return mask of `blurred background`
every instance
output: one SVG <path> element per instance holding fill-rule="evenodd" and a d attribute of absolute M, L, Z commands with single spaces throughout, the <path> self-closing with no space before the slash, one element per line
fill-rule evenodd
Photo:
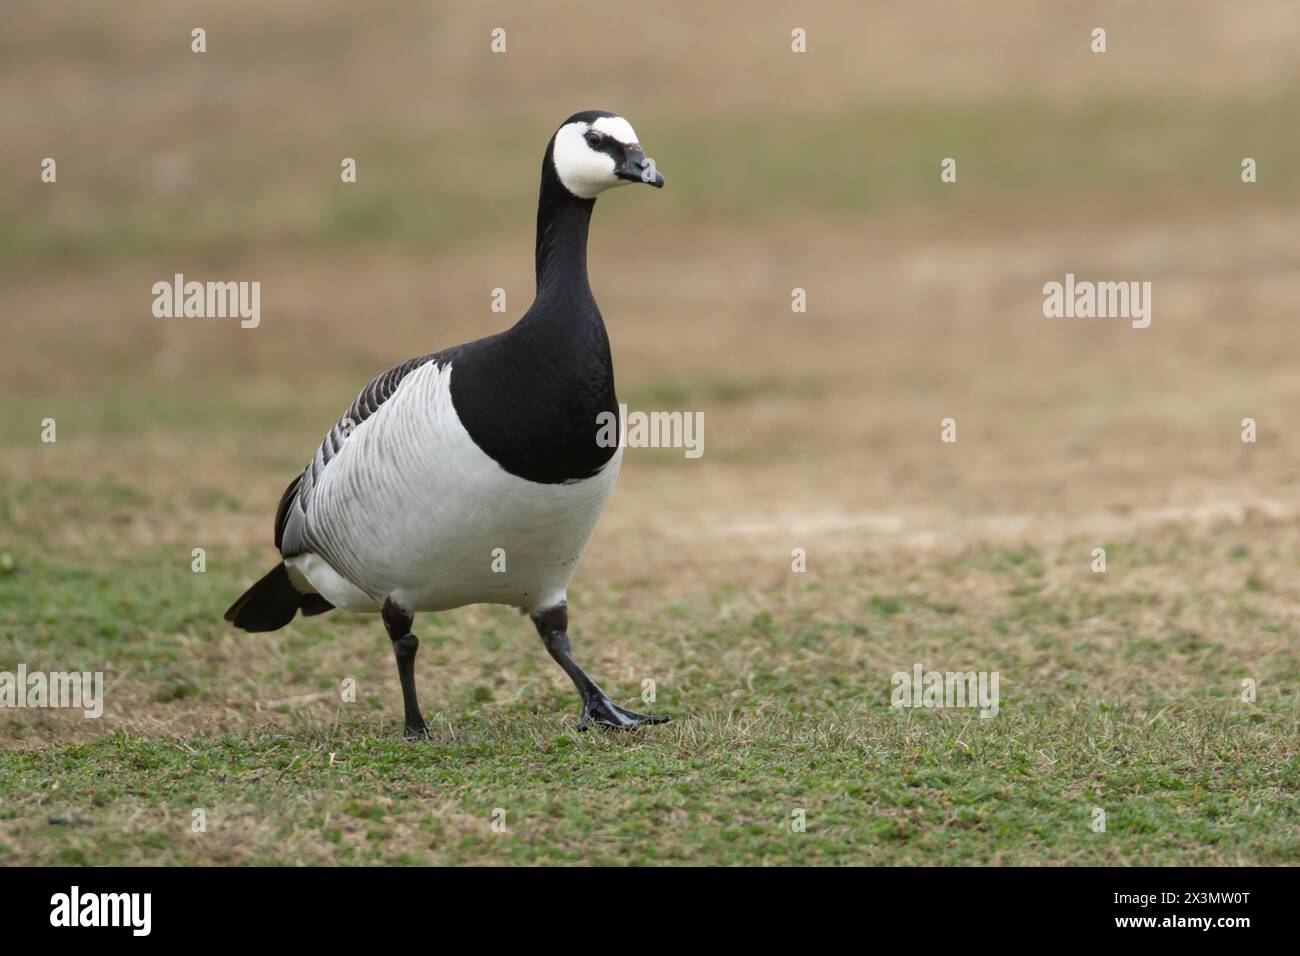
<path fill-rule="evenodd" d="M 0 37 L 0 343 L 0 546 L 9 556 L 8 634 L 35 660 L 64 614 L 87 615 L 118 654 L 143 635 L 233 640 L 212 618 L 272 559 L 272 515 L 281 490 L 366 380 L 399 360 L 499 330 L 530 304 L 537 171 L 548 135 L 574 110 L 605 107 L 629 118 L 669 182 L 665 191 L 620 190 L 599 202 L 591 239 L 591 275 L 612 339 L 620 397 L 635 408 L 704 411 L 706 454 L 694 462 L 671 450 L 632 453 L 578 580 L 624 610 L 661 607 L 724 587 L 786 587 L 792 548 L 802 547 L 820 591 L 786 595 L 810 614 L 846 614 L 877 575 L 915 576 L 978 601 L 980 578 L 936 572 L 939 557 L 1004 545 L 1077 555 L 1108 539 L 1184 541 L 1231 526 L 1276 546 L 1253 570 L 1282 610 L 1294 604 L 1297 353 L 1300 21 L 1291 2 L 999 3 L 718 4 L 283 2 L 57 4 L 9 0 Z M 1044 319 L 1042 285 L 1065 276 L 1153 282 L 1153 322 Z M 262 282 L 261 322 L 153 318 L 151 285 L 172 277 Z M 185 657 L 147 664 L 189 694 Z M 188 565 L 193 547 L 206 549 L 209 575 L 196 585 Z M 942 418 L 957 419 L 958 444 L 938 441 Z M 1240 442 L 1242 418 L 1258 420 L 1259 443 Z M 57 184 L 39 181 L 42 158 L 57 159 Z M 944 157 L 958 159 L 958 182 L 939 182 Z M 1258 161 L 1258 183 L 1241 183 L 1242 157 Z M 356 158 L 358 182 L 340 182 L 342 158 Z M 1107 29 L 1108 53 L 1089 50 L 1095 26 Z M 193 27 L 207 30 L 207 53 L 190 52 Z M 57 444 L 39 441 L 45 417 L 57 420 Z M 490 311 L 495 287 L 507 290 L 507 315 Z M 791 29 L 806 30 L 807 53 L 791 52 Z M 790 311 L 793 288 L 806 289 L 807 313 Z M 367 622 L 337 626 L 372 644 Z M 495 27 L 506 29 L 507 52 L 490 52 Z M 140 621 L 123 609 L 137 580 Z M 1164 586 L 1188 588 L 1184 566 Z"/>

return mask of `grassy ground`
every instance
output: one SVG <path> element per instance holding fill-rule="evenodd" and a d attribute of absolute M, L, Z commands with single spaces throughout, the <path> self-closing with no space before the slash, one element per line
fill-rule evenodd
<path fill-rule="evenodd" d="M 200 13 L 151 3 L 71 20 L 24 2 L 0 41 L 1 161 L 20 170 L 58 156 L 58 186 L 18 185 L 0 200 L 0 669 L 105 671 L 104 717 L 45 710 L 0 711 L 0 863 L 1300 863 L 1300 517 L 1294 305 L 1300 295 L 1296 213 L 1293 56 L 1299 29 L 1284 3 L 1225 20 L 1219 4 L 1102 5 L 1083 14 L 1025 2 L 983 11 L 822 7 L 809 13 L 807 59 L 788 54 L 789 14 L 774 5 L 736 18 L 672 3 L 635 27 L 596 6 L 566 21 L 486 3 L 468 11 L 392 2 L 380 17 L 336 6 L 231 4 Z M 588 105 L 625 111 L 670 181 L 663 193 L 628 189 L 601 202 L 592 230 L 592 282 L 609 324 L 621 397 L 635 408 L 704 411 L 706 454 L 633 450 L 570 593 L 578 660 L 625 706 L 670 714 L 674 722 L 626 737 L 572 732 L 578 699 L 525 622 L 508 609 L 479 607 L 417 618 L 419 685 L 435 739 L 425 746 L 400 741 L 400 696 L 388 641 L 375 618 L 329 614 L 265 636 L 231 630 L 220 613 L 273 559 L 270 522 L 281 490 L 368 376 L 404 358 L 498 329 L 489 290 L 505 287 L 511 317 L 529 301 L 535 167 L 553 123 Z M 149 287 L 172 273 L 263 282 L 263 326 L 154 320 Z M 1041 287 L 1066 275 L 1154 282 L 1153 326 L 1044 320 Z M 892 709 L 890 675 L 925 668 L 1000 673 L 1000 713 Z M 500 21 L 510 30 L 510 53 L 494 60 L 477 41 Z M 196 16 L 210 26 L 208 60 L 187 52 Z M 1110 27 L 1111 54 L 1085 53 L 1095 18 Z M 359 157 L 357 186 L 337 183 L 343 155 Z M 938 183 L 939 159 L 959 158 L 958 184 Z M 1239 182 L 1244 155 L 1260 159 L 1260 182 Z M 1240 442 L 1242 418 L 1259 422 L 1258 444 Z M 809 312 L 790 313 L 793 287 L 807 289 Z M 946 416 L 958 419 L 958 443 L 938 441 Z M 57 420 L 57 443 L 39 441 L 45 417 Z"/>
<path fill-rule="evenodd" d="M 63 714 L 36 713 L 17 730 L 17 748 L 0 755 L 1 858 L 8 862 L 513 862 L 1236 863 L 1297 862 L 1298 672 L 1288 606 L 1264 567 L 1294 568 L 1294 534 L 1256 527 L 1227 533 L 1211 544 L 1175 535 L 1141 545 L 1112 544 L 1113 577 L 1098 581 L 1071 547 L 1051 554 L 1020 548 L 977 548 L 934 563 L 856 565 L 843 575 L 763 588 L 714 588 L 648 611 L 636 581 L 577 591 L 574 605 L 592 608 L 576 644 L 617 697 L 632 704 L 644 676 L 657 680 L 657 703 L 675 722 L 632 737 L 571 731 L 577 701 L 518 618 L 502 609 L 423 617 L 420 672 L 434 738 L 431 746 L 402 743 L 387 641 L 373 622 L 325 619 L 267 636 L 234 634 L 215 622 L 241 577 L 233 572 L 157 574 L 167 555 L 140 556 L 133 572 L 28 566 L 3 581 L 5 605 L 36 625 L 18 649 L 30 668 L 53 667 L 68 655 L 109 664 L 109 731 Z M 901 711 L 890 708 L 888 675 L 912 664 L 995 668 L 1002 677 L 1000 714 L 985 721 L 965 711 Z M 1258 702 L 1243 703 L 1238 692 L 1246 675 L 1260 682 Z M 357 703 L 339 702 L 342 678 L 357 680 Z M 1105 835 L 1089 829 L 1097 806 L 1108 814 Z M 195 808 L 207 813 L 207 832 L 190 833 Z M 806 833 L 790 830 L 798 810 L 806 813 Z M 503 812 L 506 831 L 493 830 L 493 814 Z"/>
<path fill-rule="evenodd" d="M 26 550 L 0 584 L 6 634 L 30 669 L 55 669 L 69 660 L 108 671 L 108 711 L 98 723 L 61 712 L 25 711 L 7 726 L 14 748 L 0 753 L 0 858 L 7 862 L 488 862 L 521 861 L 1264 863 L 1296 862 L 1300 658 L 1294 645 L 1296 519 L 1220 519 L 1213 536 L 1149 527 L 1135 539 L 1066 540 L 1053 548 L 979 544 L 940 557 L 882 553 L 866 561 L 827 554 L 828 569 L 792 576 L 781 553 L 750 557 L 755 586 L 671 584 L 622 571 L 573 593 L 578 651 L 619 700 L 635 705 L 642 679 L 652 678 L 671 724 L 631 737 L 570 731 L 577 700 L 520 618 L 501 608 L 422 616 L 420 678 L 435 741 L 427 747 L 399 739 L 399 699 L 386 639 L 372 618 L 323 618 L 269 636 L 235 633 L 218 621 L 227 600 L 260 565 L 250 559 L 195 575 L 174 548 L 48 561 Z M 889 675 L 918 661 L 928 667 L 996 669 L 1002 677 L 1000 715 L 985 721 L 965 711 L 898 711 L 889 706 Z M 135 506 L 112 486 L 65 490 L 108 522 Z M 1089 546 L 1098 540 L 1109 550 L 1106 575 L 1089 571 Z M 338 686 L 348 676 L 358 682 L 356 703 L 341 703 Z M 1242 678 L 1258 680 L 1258 701 L 1240 700 Z M 1107 811 L 1107 834 L 1088 828 L 1095 807 Z M 189 832 L 194 809 L 207 812 L 206 833 Z M 790 831 L 795 811 L 806 812 L 807 832 Z M 493 813 L 505 811 L 506 832 L 492 830 Z M 627 549 L 605 539 L 597 556 Z M 30 499 L 21 488 L 8 488 L 7 501 Z"/>

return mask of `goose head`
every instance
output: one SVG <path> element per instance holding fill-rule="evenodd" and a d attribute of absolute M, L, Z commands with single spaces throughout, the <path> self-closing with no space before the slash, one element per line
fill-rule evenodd
<path fill-rule="evenodd" d="M 665 179 L 644 152 L 632 127 L 626 119 L 608 112 L 592 110 L 574 114 L 556 131 L 547 152 L 547 161 L 559 182 L 567 192 L 580 199 L 592 199 L 609 188 L 630 183 L 643 183 L 662 189 Z"/>

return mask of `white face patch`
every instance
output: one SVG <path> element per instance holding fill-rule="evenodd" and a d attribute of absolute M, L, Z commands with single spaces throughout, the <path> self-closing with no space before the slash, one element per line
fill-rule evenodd
<path fill-rule="evenodd" d="M 617 116 L 597 118 L 592 125 L 594 129 L 615 139 L 625 145 L 638 144 L 639 142 L 634 130 L 626 120 Z"/>
<path fill-rule="evenodd" d="M 594 198 L 606 189 L 628 183 L 615 175 L 615 161 L 608 154 L 592 148 L 586 141 L 585 135 L 591 128 L 624 144 L 637 144 L 636 134 L 628 122 L 620 117 L 600 117 L 590 125 L 583 122 L 569 123 L 562 127 L 555 136 L 553 159 L 557 175 L 567 190 L 581 198 Z"/>

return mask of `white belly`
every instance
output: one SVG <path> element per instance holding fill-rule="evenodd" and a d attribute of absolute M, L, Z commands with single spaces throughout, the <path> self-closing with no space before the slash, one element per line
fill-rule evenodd
<path fill-rule="evenodd" d="M 292 572 L 338 608 L 373 611 L 389 596 L 407 611 L 440 610 L 476 603 L 503 603 L 534 611 L 560 602 L 611 490 L 621 462 L 621 447 L 597 476 L 567 484 L 537 484 L 509 474 L 476 446 L 453 409 L 449 388 L 451 369 L 430 364 L 411 372 L 377 412 L 354 429 L 313 490 L 306 517 L 306 540 L 312 552 L 285 561 Z"/>

